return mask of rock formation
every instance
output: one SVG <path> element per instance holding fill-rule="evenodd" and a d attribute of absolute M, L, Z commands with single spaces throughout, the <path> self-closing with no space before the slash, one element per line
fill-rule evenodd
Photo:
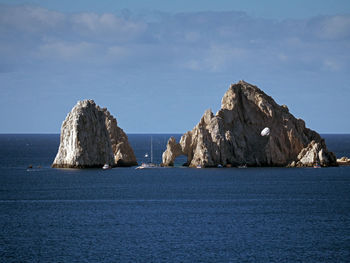
<path fill-rule="evenodd" d="M 60 144 L 58 152 L 52 166 L 56 168 L 78 168 L 101 167 L 105 164 L 112 166 L 128 166 L 137 165 L 136 158 L 128 140 L 127 136 L 122 129 L 118 127 L 116 119 L 108 112 L 106 108 L 101 108 L 95 104 L 94 100 L 79 101 L 67 116 L 61 127 Z"/>
<path fill-rule="evenodd" d="M 280 106 L 269 96 L 255 86 L 240 80 L 228 89 L 222 100 L 221 109 L 214 115 L 210 109 L 206 111 L 200 121 L 193 129 L 182 136 L 178 144 L 173 137 L 169 139 L 166 150 L 162 155 L 163 166 L 172 166 L 176 157 L 182 155 L 187 155 L 187 165 L 194 167 L 200 165 L 201 167 L 232 166 L 246 165 L 251 166 L 311 166 L 317 161 L 322 166 L 333 166 L 337 165 L 335 154 L 328 151 L 325 142 L 318 133 L 305 127 L 304 121 L 293 116 L 285 105 Z M 261 132 L 265 127 L 269 127 L 270 132 L 269 136 L 262 136 Z"/>
<path fill-rule="evenodd" d="M 350 158 L 349 158 L 345 156 L 344 156 L 339 159 L 337 159 L 338 166 L 339 165 L 346 166 L 350 166 Z"/>

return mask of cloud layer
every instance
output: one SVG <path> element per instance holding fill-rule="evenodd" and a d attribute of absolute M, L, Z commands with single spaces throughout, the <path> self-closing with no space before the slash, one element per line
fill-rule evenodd
<path fill-rule="evenodd" d="M 232 11 L 222 12 L 198 12 L 171 14 L 162 12 L 136 13 L 125 10 L 114 13 L 64 13 L 33 6 L 12 6 L 0 5 L 0 89 L 3 95 L 0 99 L 0 111 L 17 104 L 21 106 L 13 119 L 3 117 L 0 121 L 5 132 L 22 130 L 21 121 L 29 121 L 27 128 L 31 126 L 34 116 L 47 114 L 53 128 L 45 128 L 46 122 L 37 123 L 38 131 L 58 131 L 63 115 L 56 113 L 58 107 L 68 112 L 77 99 L 101 98 L 102 104 L 121 114 L 119 119 L 128 132 L 164 132 L 184 131 L 192 127 L 205 109 L 214 105 L 219 106 L 219 102 L 229 83 L 243 79 L 261 86 L 279 102 L 287 104 L 294 114 L 303 118 L 314 127 L 329 131 L 323 120 L 324 116 L 335 121 L 331 126 L 338 131 L 350 130 L 350 124 L 344 128 L 341 120 L 336 118 L 337 110 L 346 110 L 350 92 L 350 15 L 320 16 L 307 19 L 275 20 L 252 17 L 243 12 Z M 146 121 L 140 120 L 140 114 L 146 112 L 151 116 Z M 323 101 L 311 105 L 312 100 Z M 39 96 L 41 103 L 35 103 Z M 43 112 L 42 107 L 50 110 Z"/>
<path fill-rule="evenodd" d="M 0 31 L 1 35 L 0 54 L 3 59 L 0 66 L 3 70 L 12 69 L 26 62 L 54 63 L 58 62 L 83 63 L 90 62 L 101 66 L 135 64 L 148 66 L 151 59 L 154 67 L 166 65 L 196 71 L 224 71 L 234 69 L 239 65 L 247 69 L 251 67 L 249 61 L 261 67 L 286 67 L 296 69 L 316 71 L 323 70 L 340 71 L 349 69 L 350 15 L 328 16 L 318 17 L 305 20 L 293 20 L 277 21 L 250 17 L 241 12 L 207 12 L 178 14 L 156 13 L 145 15 L 136 15 L 126 11 L 119 14 L 107 13 L 103 14 L 87 13 L 65 14 L 38 7 L 24 6 L 14 7 L 0 6 Z"/>

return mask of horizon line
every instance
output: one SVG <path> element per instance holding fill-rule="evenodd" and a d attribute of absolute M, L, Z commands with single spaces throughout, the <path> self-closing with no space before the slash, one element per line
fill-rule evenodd
<path fill-rule="evenodd" d="M 57 135 L 55 134 L 60 135 L 60 133 L 40 132 L 39 133 L 33 132 L 22 132 L 6 133 L 0 132 L 0 135 Z M 141 134 L 139 135 L 150 134 L 160 135 L 171 134 L 184 134 L 188 131 L 182 133 L 180 132 L 127 132 L 123 131 L 128 135 L 129 134 L 134 135 Z M 326 135 L 328 134 L 337 135 L 350 135 L 350 132 L 316 132 L 321 135 L 323 134 Z"/>

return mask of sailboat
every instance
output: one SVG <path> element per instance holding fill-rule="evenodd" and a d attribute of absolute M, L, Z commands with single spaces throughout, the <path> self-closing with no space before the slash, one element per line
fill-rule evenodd
<path fill-rule="evenodd" d="M 139 166 L 134 169 L 141 169 L 152 168 L 156 168 L 157 166 L 157 165 L 153 163 L 153 139 L 151 135 L 151 153 L 150 162 L 148 163 L 143 162 L 140 166 Z M 148 158 L 148 153 L 146 153 L 144 157 L 147 158 Z"/>

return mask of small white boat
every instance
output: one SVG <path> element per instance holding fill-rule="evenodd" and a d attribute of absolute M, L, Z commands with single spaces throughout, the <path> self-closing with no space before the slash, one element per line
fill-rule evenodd
<path fill-rule="evenodd" d="M 317 162 L 316 162 L 313 167 L 314 168 L 321 168 L 320 164 Z"/>
<path fill-rule="evenodd" d="M 199 169 L 203 167 L 201 165 L 197 165 L 197 166 L 195 167 Z"/>
<path fill-rule="evenodd" d="M 157 168 L 158 166 L 156 164 L 152 163 L 142 163 L 141 165 L 135 168 L 136 169 L 142 169 L 153 168 Z"/>
<path fill-rule="evenodd" d="M 238 168 L 247 168 L 247 165 L 245 164 L 241 165 L 239 165 Z"/>
<path fill-rule="evenodd" d="M 111 166 L 108 164 L 103 164 L 105 165 L 101 168 L 104 170 L 111 169 Z"/>

